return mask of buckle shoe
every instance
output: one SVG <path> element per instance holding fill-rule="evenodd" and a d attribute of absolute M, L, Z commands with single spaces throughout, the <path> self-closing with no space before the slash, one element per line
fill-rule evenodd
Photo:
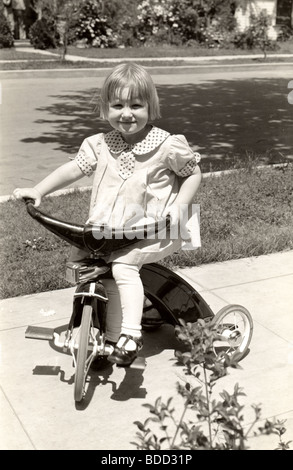
<path fill-rule="evenodd" d="M 121 334 L 119 340 L 121 338 L 125 338 L 124 343 L 119 347 L 115 346 L 113 353 L 108 356 L 108 360 L 115 363 L 120 366 L 129 366 L 137 357 L 138 353 L 141 349 L 143 345 L 143 341 L 142 337 L 134 337 L 130 335 Z M 130 339 L 136 343 L 136 349 L 128 351 L 125 347 Z"/>

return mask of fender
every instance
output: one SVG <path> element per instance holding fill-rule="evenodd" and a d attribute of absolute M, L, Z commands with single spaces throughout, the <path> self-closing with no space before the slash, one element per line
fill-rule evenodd
<path fill-rule="evenodd" d="M 204 319 L 212 318 L 214 315 L 212 310 L 193 286 L 179 276 L 163 266 L 156 263 L 143 265 L 141 269 L 140 274 L 144 287 L 146 296 L 152 302 L 154 307 L 159 311 L 164 321 L 174 326 L 179 324 L 179 320 L 182 319 L 186 322 L 196 322 L 199 318 Z"/>

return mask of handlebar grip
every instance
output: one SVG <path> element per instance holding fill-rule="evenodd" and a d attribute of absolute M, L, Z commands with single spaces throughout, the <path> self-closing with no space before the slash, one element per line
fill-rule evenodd
<path fill-rule="evenodd" d="M 30 203 L 34 205 L 35 201 L 34 199 L 30 198 L 23 198 L 23 200 L 26 205 L 30 204 Z"/>

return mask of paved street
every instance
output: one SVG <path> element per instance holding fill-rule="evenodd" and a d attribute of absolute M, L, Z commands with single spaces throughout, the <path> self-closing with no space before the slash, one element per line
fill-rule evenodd
<path fill-rule="evenodd" d="M 293 77 L 292 66 L 279 63 L 274 66 L 222 66 L 171 68 L 156 68 L 150 69 L 157 86 L 162 105 L 162 118 L 157 124 L 173 133 L 183 133 L 193 147 L 198 149 L 208 161 L 236 155 L 252 154 L 276 156 L 281 155 L 293 157 L 292 106 L 288 102 L 288 83 Z M 55 168 L 74 156 L 84 138 L 94 133 L 108 129 L 107 124 L 99 121 L 97 109 L 98 92 L 107 70 L 95 70 L 20 72 L 0 72 L 2 89 L 1 122 L 1 162 L 0 196 L 10 194 L 15 187 L 33 185 Z M 89 185 L 91 180 L 83 179 L 77 185 Z"/>

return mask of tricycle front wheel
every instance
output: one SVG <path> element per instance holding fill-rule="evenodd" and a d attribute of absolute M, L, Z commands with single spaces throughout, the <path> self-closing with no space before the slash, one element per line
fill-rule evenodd
<path fill-rule="evenodd" d="M 74 385 L 74 398 L 76 402 L 80 402 L 83 398 L 84 394 L 85 384 L 87 373 L 89 366 L 89 349 L 91 336 L 90 333 L 92 325 L 92 315 L 93 309 L 91 305 L 85 304 L 83 308 L 82 316 L 79 335 L 78 342 L 79 340 L 76 364 L 75 378 Z"/>
<path fill-rule="evenodd" d="M 232 305 L 234 304 L 223 307 L 215 316 L 212 321 L 215 326 L 216 324 L 216 330 L 219 337 L 214 343 L 214 352 L 218 355 L 222 352 L 227 353 L 232 360 L 240 361 L 246 354 L 251 341 L 253 330 L 253 321 L 251 315 L 247 309 L 240 305 Z"/>

